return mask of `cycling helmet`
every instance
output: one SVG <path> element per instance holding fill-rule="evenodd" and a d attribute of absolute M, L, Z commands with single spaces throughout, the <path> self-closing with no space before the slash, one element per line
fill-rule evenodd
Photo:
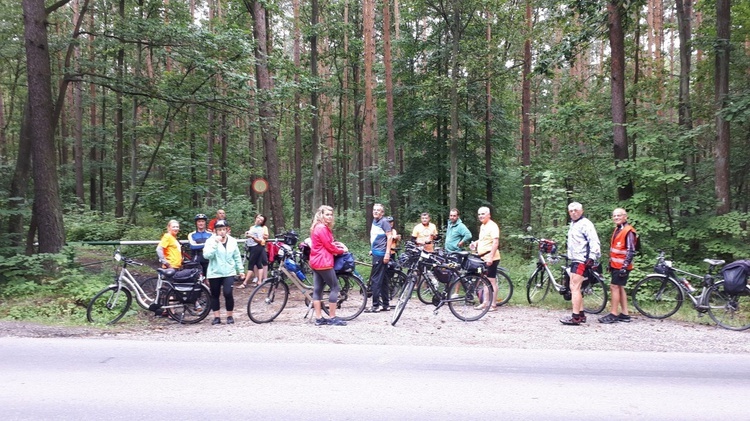
<path fill-rule="evenodd" d="M 392 216 L 386 216 L 385 219 L 387 222 L 392 223 L 394 219 Z"/>
<path fill-rule="evenodd" d="M 219 220 L 215 223 L 214 228 L 215 229 L 222 228 L 222 227 L 226 228 L 230 226 L 226 220 Z"/>
<path fill-rule="evenodd" d="M 202 213 L 197 213 L 194 219 L 194 221 L 202 220 L 200 219 L 207 221 L 208 219 L 206 215 Z"/>

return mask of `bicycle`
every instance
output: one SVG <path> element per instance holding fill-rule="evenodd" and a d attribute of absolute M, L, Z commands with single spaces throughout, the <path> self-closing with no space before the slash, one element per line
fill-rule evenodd
<path fill-rule="evenodd" d="M 247 309 L 247 314 L 252 321 L 259 324 L 271 322 L 281 313 L 288 303 L 290 290 L 287 280 L 303 295 L 307 311 L 304 318 L 308 318 L 312 309 L 312 297 L 313 287 L 303 282 L 301 278 L 306 277 L 292 258 L 294 252 L 289 239 L 279 238 L 267 241 L 276 243 L 278 247 L 277 255 L 269 266 L 270 276 L 252 291 L 248 300 Z M 366 307 L 367 301 L 367 293 L 363 280 L 354 272 L 349 273 L 337 273 L 340 290 L 337 302 L 336 317 L 346 321 L 352 320 L 360 315 Z M 331 290 L 326 287 L 320 300 L 326 302 Z M 322 306 L 323 311 L 328 315 L 328 306 Z"/>
<path fill-rule="evenodd" d="M 489 311 L 490 306 L 482 302 L 484 297 L 493 290 L 489 281 L 482 274 L 467 273 L 451 281 L 445 289 L 440 290 L 431 282 L 427 282 L 432 294 L 436 297 L 433 301 L 435 315 L 441 307 L 447 304 L 454 316 L 463 321 L 475 321 L 480 319 Z M 399 298 L 393 313 L 391 321 L 392 326 L 396 325 L 413 293 L 416 284 L 422 281 L 426 270 L 432 270 L 439 268 L 455 271 L 459 270 L 458 264 L 447 260 L 436 254 L 426 252 L 413 245 L 407 245 L 408 256 L 405 260 L 409 268 L 406 280 L 399 292 Z"/>
<path fill-rule="evenodd" d="M 197 281 L 192 281 L 188 283 L 175 283 L 167 281 L 177 272 L 173 269 L 157 269 L 158 276 L 153 284 L 151 279 L 144 282 L 145 287 L 138 283 L 126 267 L 129 265 L 144 266 L 144 264 L 123 256 L 118 249 L 113 256 L 115 261 L 121 263 L 122 267 L 114 283 L 106 287 L 94 296 L 87 307 L 87 321 L 94 323 L 115 324 L 130 310 L 134 295 L 137 304 L 144 309 L 160 314 L 165 310 L 169 317 L 182 324 L 191 324 L 198 323 L 206 317 L 210 310 L 210 292 L 199 277 Z M 153 288 L 153 295 L 146 290 Z"/>
<path fill-rule="evenodd" d="M 419 283 L 416 287 L 419 300 L 425 304 L 433 304 L 434 296 L 427 284 L 429 279 L 437 289 L 439 285 L 446 285 L 450 282 L 451 277 L 456 278 L 470 272 L 482 274 L 486 277 L 486 272 L 487 268 L 485 262 L 478 257 L 466 251 L 456 252 L 446 252 L 440 249 L 437 253 L 458 264 L 461 269 L 457 274 L 451 271 L 446 272 L 444 269 L 439 269 L 426 273 Z M 497 306 L 501 306 L 507 303 L 512 297 L 514 290 L 514 286 L 506 268 L 498 266 L 496 278 L 497 287 L 496 294 L 496 302 Z"/>
<path fill-rule="evenodd" d="M 722 260 L 706 258 L 702 261 L 709 265 L 707 273 L 703 275 L 696 274 L 674 267 L 671 261 L 666 259 L 664 251 L 660 251 L 654 269 L 654 273 L 649 274 L 635 284 L 632 294 L 632 302 L 636 309 L 646 317 L 654 319 L 664 319 L 672 316 L 683 306 L 686 296 L 700 316 L 708 312 L 710 318 L 721 327 L 732 330 L 742 330 L 750 328 L 750 314 L 746 305 L 740 306 L 740 301 L 750 293 L 750 287 L 744 293 L 736 294 L 730 294 L 722 291 L 723 280 L 716 280 L 714 270 L 726 262 Z M 699 279 L 701 283 L 700 291 L 694 288 L 687 279 L 687 277 Z"/>
<path fill-rule="evenodd" d="M 526 293 L 529 304 L 539 304 L 546 298 L 551 287 L 568 301 L 570 292 L 566 282 L 558 283 L 548 264 L 556 264 L 562 261 L 567 263 L 568 259 L 564 256 L 557 255 L 557 247 L 555 241 L 530 237 L 527 241 L 539 244 L 536 268 L 527 282 Z M 584 312 L 591 314 L 601 313 L 604 309 L 608 300 L 608 292 L 602 276 L 598 271 L 589 268 L 584 275 L 584 281 L 581 287 L 583 302 Z M 564 280 L 569 279 L 567 264 L 563 264 L 561 268 L 561 275 Z"/>

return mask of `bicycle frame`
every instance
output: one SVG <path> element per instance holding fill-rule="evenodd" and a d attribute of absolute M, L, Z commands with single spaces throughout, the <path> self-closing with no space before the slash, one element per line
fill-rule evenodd
<path fill-rule="evenodd" d="M 708 301 L 709 291 L 714 282 L 714 278 L 712 273 L 714 265 L 710 263 L 709 259 L 704 259 L 704 262 L 709 263 L 709 267 L 708 272 L 704 275 L 698 275 L 672 266 L 672 262 L 664 258 L 664 254 L 662 251 L 657 258 L 657 266 L 662 265 L 668 269 L 668 273 L 653 273 L 646 276 L 660 276 L 668 278 L 675 282 L 682 291 L 684 297 L 688 297 L 692 303 L 693 307 L 697 310 L 704 311 L 708 309 Z M 701 281 L 701 288 L 699 293 L 697 288 L 692 293 L 677 276 L 672 275 L 681 274 Z"/>
<path fill-rule="evenodd" d="M 123 263 L 119 276 L 111 286 L 115 286 L 118 288 L 118 292 L 124 287 L 131 291 L 135 296 L 136 301 L 138 305 L 145 309 L 151 309 L 151 306 L 159 302 L 162 286 L 165 284 L 162 276 L 159 272 L 157 279 L 157 283 L 155 291 L 155 295 L 153 298 L 148 295 L 134 278 L 127 268 L 128 264 L 142 265 L 131 260 L 124 258 L 117 251 L 114 258 L 117 262 L 122 261 Z M 116 299 L 119 294 L 114 296 Z"/>

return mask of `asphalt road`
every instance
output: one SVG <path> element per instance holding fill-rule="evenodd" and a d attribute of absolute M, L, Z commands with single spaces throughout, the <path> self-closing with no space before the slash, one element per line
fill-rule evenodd
<path fill-rule="evenodd" d="M 0 406 L 3 420 L 75 419 L 226 420 L 238 419 L 395 420 L 485 420 L 494 419 L 663 420 L 750 419 L 746 402 L 750 392 L 750 355 L 631 352 L 611 352 L 357 345 L 157 342 L 95 339 L 41 339 L 0 337 Z"/>

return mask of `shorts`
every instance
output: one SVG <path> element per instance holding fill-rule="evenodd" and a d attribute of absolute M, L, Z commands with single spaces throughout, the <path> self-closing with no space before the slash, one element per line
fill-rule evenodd
<path fill-rule="evenodd" d="M 497 272 L 500 260 L 494 260 L 491 265 L 486 267 L 486 274 L 485 274 L 487 278 L 496 278 L 497 276 Z"/>
<path fill-rule="evenodd" d="M 625 286 L 627 282 L 629 275 L 630 272 L 628 270 L 625 274 L 621 274 L 620 270 L 618 269 L 613 269 L 611 273 L 612 273 L 612 278 L 611 285 Z"/>
<path fill-rule="evenodd" d="M 261 245 L 257 245 L 249 248 L 247 260 L 248 260 L 248 270 L 252 270 L 254 268 L 262 268 L 268 265 L 268 261 L 267 257 L 266 248 Z"/>
<path fill-rule="evenodd" d="M 583 276 L 588 268 L 583 262 L 573 262 L 570 266 L 570 270 L 571 274 L 577 274 Z"/>

